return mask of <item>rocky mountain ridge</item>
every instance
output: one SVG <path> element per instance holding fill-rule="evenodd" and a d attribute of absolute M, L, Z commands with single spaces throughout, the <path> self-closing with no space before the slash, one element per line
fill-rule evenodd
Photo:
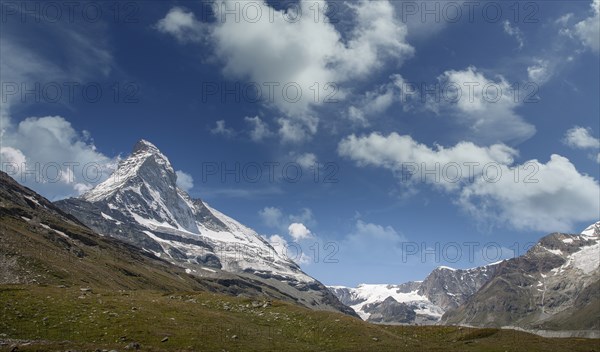
<path fill-rule="evenodd" d="M 432 271 L 424 281 L 406 283 L 399 285 L 359 285 L 356 289 L 331 285 L 330 290 L 345 304 L 349 305 L 365 320 L 379 323 L 408 324 L 444 324 L 483 327 L 508 327 L 534 331 L 542 331 L 552 337 L 552 331 L 562 331 L 564 336 L 576 336 L 599 337 L 600 318 L 600 221 L 589 226 L 580 234 L 553 233 L 544 237 L 524 255 L 485 266 L 465 270 L 439 267 Z"/>
<path fill-rule="evenodd" d="M 211 207 L 199 199 L 193 199 L 177 185 L 177 176 L 169 160 L 158 148 L 148 141 L 140 140 L 134 147 L 130 156 L 121 161 L 115 173 L 105 181 L 79 197 L 55 202 L 57 206 L 97 232 L 126 241 L 148 252 L 186 269 L 188 273 L 202 277 L 231 273 L 249 278 L 279 291 L 302 305 L 317 309 L 342 311 L 351 314 L 355 313 L 342 304 L 319 282 L 303 272 L 295 262 L 277 252 L 268 241 L 253 230 Z"/>

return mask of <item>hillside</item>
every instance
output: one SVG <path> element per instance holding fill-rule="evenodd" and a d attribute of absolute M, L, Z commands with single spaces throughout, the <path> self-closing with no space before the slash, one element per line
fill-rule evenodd
<path fill-rule="evenodd" d="M 565 351 L 593 351 L 596 341 L 583 339 L 547 339 L 516 331 L 451 327 L 408 327 L 373 325 L 341 313 L 317 311 L 277 299 L 278 293 L 233 275 L 229 278 L 200 277 L 187 274 L 185 270 L 144 251 L 111 237 L 98 235 L 36 193 L 19 185 L 3 172 L 0 177 L 0 256 L 2 263 L 0 277 L 0 350 L 15 351 L 115 350 L 182 351 L 220 351 L 225 350 L 248 351 L 397 351 L 402 349 L 436 351 Z"/>

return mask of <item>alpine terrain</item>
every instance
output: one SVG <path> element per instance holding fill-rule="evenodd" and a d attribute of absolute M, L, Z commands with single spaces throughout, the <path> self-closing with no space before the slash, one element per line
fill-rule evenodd
<path fill-rule="evenodd" d="M 365 320 L 376 323 L 466 325 L 482 327 L 510 327 L 524 329 L 548 336 L 573 336 L 600 337 L 600 223 L 591 224 L 580 234 L 553 233 L 543 238 L 523 256 L 480 267 L 465 270 L 440 267 L 431 272 L 424 281 L 406 283 L 398 285 L 360 285 L 355 288 L 336 286 L 328 287 L 343 303 L 351 307 Z"/>
<path fill-rule="evenodd" d="M 20 185 L 6 174 L 0 171 L 0 315 L 0 350 L 15 351 L 94 351 L 103 350 L 204 351 L 298 351 L 313 350 L 336 351 L 385 351 L 412 350 L 477 351 L 498 349 L 514 351 L 594 351 L 598 345 L 593 339 L 545 338 L 518 331 L 489 328 L 484 329 L 444 326 L 398 326 L 371 324 L 339 312 L 308 309 L 293 302 L 281 292 L 248 277 L 216 270 L 215 277 L 202 277 L 151 253 L 108 235 L 100 235 L 38 194 Z"/>
<path fill-rule="evenodd" d="M 463 270 L 441 266 L 432 271 L 424 281 L 417 281 L 409 282 L 398 285 L 376 285 L 362 284 L 355 288 L 351 288 L 340 286 L 330 286 L 330 290 L 339 298 L 341 302 L 353 308 L 363 320 L 378 323 L 415 324 L 424 324 L 429 325 L 438 323 L 445 312 L 458 307 L 477 291 L 494 275 L 499 263 Z"/>
<path fill-rule="evenodd" d="M 313 309 L 342 311 L 354 315 L 353 311 L 339 302 L 337 298 L 321 283 L 303 272 L 296 263 L 279 253 L 262 237 L 253 230 L 207 205 L 201 199 L 193 199 L 176 185 L 177 176 L 167 157 L 148 141 L 140 140 L 134 147 L 130 156 L 120 162 L 116 171 L 105 181 L 78 198 L 72 198 L 56 202 L 57 206 L 97 232 L 123 240 L 159 257 L 186 269 L 188 273 L 201 277 L 217 278 L 230 273 L 278 292 L 282 297 Z"/>
<path fill-rule="evenodd" d="M 477 326 L 501 327 L 512 326 L 533 330 L 567 331 L 562 335 L 600 337 L 600 221 L 588 227 L 579 235 L 553 233 L 543 238 L 524 255 L 504 262 L 498 269 L 496 275 L 463 305 L 445 315 L 442 319 L 443 324 L 465 324 Z M 562 336 L 558 333 L 545 333 L 549 335 Z"/>

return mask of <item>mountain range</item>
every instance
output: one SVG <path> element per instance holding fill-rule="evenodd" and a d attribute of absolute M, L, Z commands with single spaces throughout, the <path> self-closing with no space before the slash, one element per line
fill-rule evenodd
<path fill-rule="evenodd" d="M 484 327 L 508 327 L 528 330 L 550 336 L 575 336 L 600 337 L 600 222 L 591 225 L 580 234 L 553 233 L 544 237 L 524 255 L 488 265 L 464 270 L 445 267 L 439 267 L 432 271 L 424 281 L 410 282 L 398 285 L 360 285 L 355 288 L 339 286 L 329 286 L 330 290 L 345 304 L 350 306 L 365 320 L 377 323 L 398 324 L 428 324 L 461 325 Z"/>
<path fill-rule="evenodd" d="M 463 304 L 488 281 L 495 273 L 499 263 L 495 263 L 490 265 L 464 270 L 442 266 L 435 269 L 422 281 L 413 281 L 397 285 L 362 284 L 355 288 L 350 288 L 342 286 L 329 286 L 330 290 L 345 304 L 351 307 L 365 320 L 377 323 L 408 324 L 430 325 L 438 323 L 446 311 L 456 308 Z"/>

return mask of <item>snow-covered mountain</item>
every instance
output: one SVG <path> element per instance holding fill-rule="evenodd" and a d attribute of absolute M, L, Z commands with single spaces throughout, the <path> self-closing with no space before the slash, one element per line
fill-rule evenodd
<path fill-rule="evenodd" d="M 241 224 L 232 218 L 212 208 L 199 199 L 193 199 L 176 185 L 177 176 L 167 157 L 154 144 L 141 139 L 134 147 L 130 156 L 120 162 L 117 171 L 105 181 L 81 196 L 57 202 L 58 206 L 101 234 L 113 236 L 127 241 L 159 257 L 186 268 L 188 273 L 199 276 L 218 276 L 220 272 L 234 273 L 271 286 L 301 304 L 318 309 L 333 309 L 350 312 L 321 283 L 304 273 L 296 263 L 280 254 L 262 237 L 253 230 Z"/>
<path fill-rule="evenodd" d="M 414 281 L 396 285 L 374 285 L 362 284 L 355 288 L 351 288 L 340 286 L 330 286 L 329 288 L 342 302 L 355 310 L 363 320 L 379 323 L 416 324 L 425 325 L 436 324 L 446 311 L 457 307 L 478 290 L 492 277 L 499 263 L 484 266 L 465 270 L 441 266 L 432 271 L 424 281 Z"/>
<path fill-rule="evenodd" d="M 583 330 L 591 331 L 591 336 L 600 337 L 600 259 L 600 221 L 586 228 L 580 235 L 553 233 L 543 238 L 524 255 L 504 262 L 490 281 L 476 293 L 463 305 L 447 313 L 442 319 L 443 323 L 483 326 L 514 326 L 531 330 L 580 330 L 576 336 Z"/>
<path fill-rule="evenodd" d="M 355 288 L 334 286 L 328 287 L 343 303 L 351 307 L 365 320 L 378 323 L 399 324 L 457 324 L 477 326 L 514 327 L 551 335 L 559 329 L 564 336 L 600 337 L 600 240 L 600 221 L 589 226 L 579 235 L 554 233 L 544 237 L 524 255 L 497 263 L 465 270 L 439 267 L 432 271 L 424 281 L 410 282 L 399 285 L 360 285 Z"/>
<path fill-rule="evenodd" d="M 435 323 L 440 319 L 444 312 L 441 308 L 435 305 L 425 296 L 418 294 L 420 282 L 410 282 L 400 285 L 394 285 L 362 284 L 354 288 L 350 288 L 342 286 L 330 286 L 329 289 L 339 298 L 341 302 L 353 308 L 362 319 L 367 321 L 379 323 L 416 324 L 420 324 Z"/>

